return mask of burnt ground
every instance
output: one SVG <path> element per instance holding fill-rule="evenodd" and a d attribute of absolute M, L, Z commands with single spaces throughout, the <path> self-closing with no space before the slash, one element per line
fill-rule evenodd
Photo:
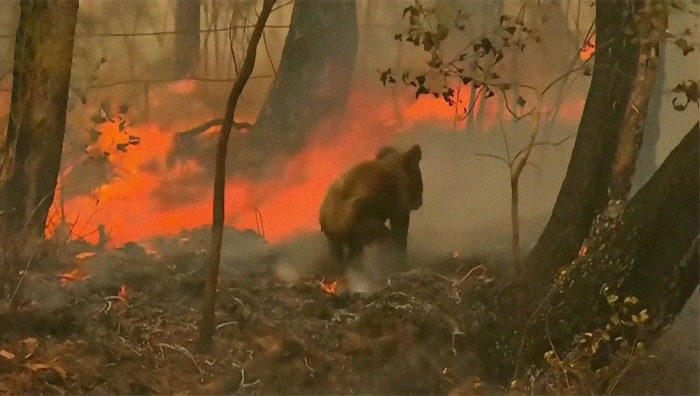
<path fill-rule="evenodd" d="M 133 246 L 81 259 L 75 257 L 83 246 L 75 246 L 43 259 L 36 259 L 15 298 L 21 301 L 14 309 L 3 307 L 0 311 L 0 394 L 178 394 L 185 395 L 230 393 L 251 394 L 502 394 L 504 389 L 481 380 L 486 376 L 474 351 L 479 348 L 463 326 L 473 320 L 469 315 L 472 304 L 465 289 L 496 287 L 495 276 L 479 269 L 464 277 L 482 262 L 477 259 L 449 258 L 430 268 L 416 269 L 390 277 L 386 284 L 371 293 L 356 293 L 340 288 L 335 294 L 324 291 L 318 277 L 301 278 L 291 283 L 280 282 L 270 269 L 247 275 L 224 273 L 220 276 L 216 335 L 212 352 L 198 353 L 196 342 L 203 284 L 200 258 L 189 254 L 158 259 Z M 63 284 L 59 274 L 77 269 L 89 278 Z"/>

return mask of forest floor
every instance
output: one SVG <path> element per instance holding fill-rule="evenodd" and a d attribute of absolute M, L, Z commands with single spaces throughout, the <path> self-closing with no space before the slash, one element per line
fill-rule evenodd
<path fill-rule="evenodd" d="M 312 277 L 289 283 L 280 281 L 270 270 L 237 276 L 221 272 L 214 349 L 206 354 L 196 351 L 203 284 L 199 261 L 184 257 L 162 260 L 133 247 L 95 254 L 81 254 L 79 245 L 44 261 L 37 260 L 21 285 L 21 302 L 15 309 L 0 308 L 0 394 L 181 394 L 450 394 L 455 395 L 504 393 L 504 388 L 486 383 L 473 345 L 462 328 L 469 303 L 461 292 L 475 282 L 487 285 L 495 278 L 479 267 L 480 260 L 451 257 L 430 268 L 416 269 L 390 277 L 385 285 L 369 293 L 356 293 Z"/>

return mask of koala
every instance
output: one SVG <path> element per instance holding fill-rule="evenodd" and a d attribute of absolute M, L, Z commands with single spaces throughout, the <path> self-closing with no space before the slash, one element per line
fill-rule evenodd
<path fill-rule="evenodd" d="M 339 261 L 351 260 L 361 254 L 365 246 L 379 240 L 391 240 L 395 249 L 404 256 L 407 248 L 407 236 L 411 211 L 419 209 L 422 205 L 423 184 L 421 171 L 419 165 L 422 155 L 420 145 L 415 145 L 403 153 L 391 147 L 383 147 L 377 154 L 374 160 L 362 162 L 349 170 L 329 187 L 320 208 L 319 220 L 322 231 L 328 240 L 332 255 Z M 389 219 L 390 228 L 385 225 Z"/>

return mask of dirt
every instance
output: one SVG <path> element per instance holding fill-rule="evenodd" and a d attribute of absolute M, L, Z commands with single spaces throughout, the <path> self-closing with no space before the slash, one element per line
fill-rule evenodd
<path fill-rule="evenodd" d="M 221 274 L 214 348 L 209 352 L 197 351 L 197 333 L 203 283 L 198 260 L 171 258 L 166 262 L 133 247 L 76 260 L 74 251 L 63 252 L 61 257 L 36 266 L 23 281 L 21 303 L 13 309 L 5 307 L 0 314 L 0 394 L 210 394 L 233 393 L 286 394 L 445 394 L 462 385 L 469 377 L 472 391 L 481 389 L 479 364 L 467 337 L 468 329 L 461 329 L 459 323 L 468 323 L 463 290 L 475 282 L 487 285 L 493 280 L 479 268 L 463 279 L 480 262 L 450 257 L 440 267 L 409 271 L 389 278 L 386 284 L 373 293 L 357 293 L 345 290 L 342 281 L 335 294 L 315 276 L 289 283 L 281 282 L 269 271 L 245 275 Z M 88 278 L 63 285 L 59 274 L 75 270 Z"/>
<path fill-rule="evenodd" d="M 221 271 L 216 315 L 218 323 L 211 352 L 198 351 L 197 340 L 204 282 L 201 267 L 206 258 L 201 248 L 183 249 L 176 244 L 154 254 L 135 244 L 98 253 L 88 244 L 72 243 L 35 256 L 26 275 L 17 277 L 9 291 L 22 279 L 12 307 L 5 304 L 0 308 L 0 394 L 16 395 L 27 394 L 91 395 L 114 394 L 442 394 L 459 395 L 508 393 L 507 389 L 489 382 L 484 367 L 489 355 L 475 329 L 479 320 L 488 320 L 490 302 L 483 299 L 506 282 L 487 260 L 450 255 L 432 265 L 394 274 L 372 292 L 360 293 L 348 290 L 348 280 L 339 277 L 337 285 L 317 274 L 283 282 L 278 278 L 266 252 L 253 272 Z M 621 391 L 654 393 L 664 388 L 680 394 L 697 387 L 697 382 L 679 382 L 679 378 L 659 381 L 657 375 L 668 350 L 676 367 L 691 367 L 681 359 L 675 338 L 697 327 L 697 320 L 685 320 L 689 323 L 668 337 L 656 366 L 634 368 L 620 386 Z"/>

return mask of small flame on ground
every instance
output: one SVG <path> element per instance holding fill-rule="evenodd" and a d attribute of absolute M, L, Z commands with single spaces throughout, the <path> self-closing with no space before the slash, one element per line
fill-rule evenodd
<path fill-rule="evenodd" d="M 67 273 L 61 274 L 59 275 L 61 280 L 62 285 L 65 286 L 70 284 L 74 282 L 84 280 L 90 278 L 90 276 L 86 274 L 80 266 L 76 266 L 73 270 Z"/>
<path fill-rule="evenodd" d="M 118 297 L 119 297 L 125 301 L 125 302 L 128 301 L 129 295 L 127 287 L 124 285 L 122 285 L 119 289 L 118 293 Z"/>
<path fill-rule="evenodd" d="M 334 281 L 330 282 L 321 281 L 319 284 L 323 292 L 327 294 L 334 295 L 338 295 L 339 293 L 338 281 Z"/>

